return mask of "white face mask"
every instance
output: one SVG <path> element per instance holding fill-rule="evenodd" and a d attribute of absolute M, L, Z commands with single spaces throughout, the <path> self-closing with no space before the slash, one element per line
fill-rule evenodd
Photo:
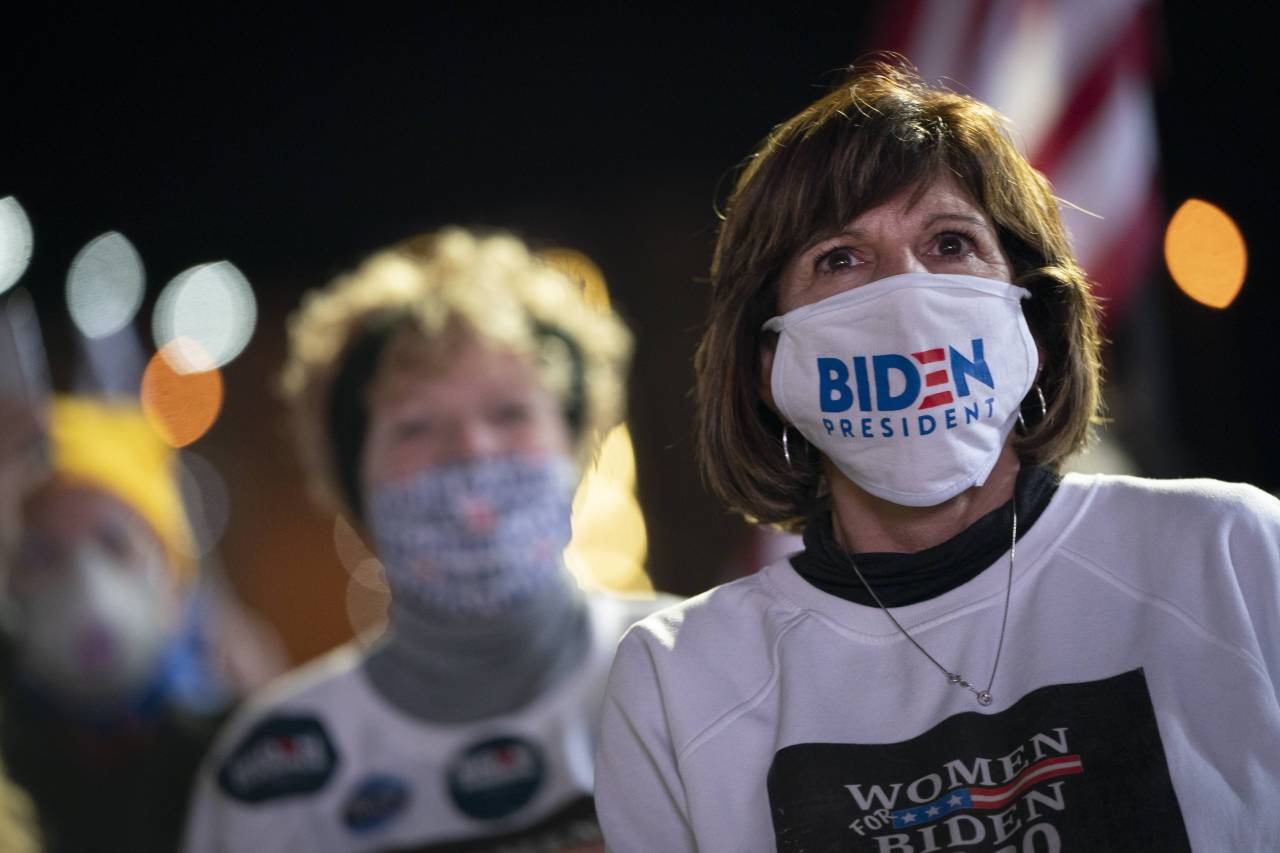
<path fill-rule="evenodd" d="M 560 456 L 502 455 L 429 467 L 402 481 L 374 486 L 368 503 L 369 521 L 377 555 L 386 568 L 388 582 L 394 595 L 411 597 L 429 609 L 462 614 L 495 615 L 516 605 L 558 577 L 571 533 L 570 520 L 575 484 L 571 462 Z"/>
<path fill-rule="evenodd" d="M 933 506 L 986 481 L 1016 420 L 1021 402 L 1034 383 L 1038 362 L 1037 350 L 1019 303 L 1031 293 L 1004 282 L 970 276 L 913 273 L 888 277 L 770 319 L 763 329 L 779 333 L 770 380 L 774 400 L 781 413 L 850 480 L 874 496 L 905 506 Z"/>
<path fill-rule="evenodd" d="M 96 544 L 82 544 L 76 550 L 56 581 L 16 605 L 18 619 L 18 664 L 34 681 L 76 704 L 103 705 L 124 701 L 145 688 L 155 675 L 176 620 L 167 590 L 167 574 L 163 565 L 125 566 Z"/>

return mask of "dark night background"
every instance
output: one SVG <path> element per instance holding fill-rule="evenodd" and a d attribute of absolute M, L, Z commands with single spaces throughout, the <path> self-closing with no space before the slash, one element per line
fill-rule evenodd
<path fill-rule="evenodd" d="M 484 5 L 390 13 L 370 4 L 344 17 L 307 12 L 205 11 L 166 17 L 57 4 L 25 21 L 11 19 L 0 41 L 6 57 L 0 116 L 0 196 L 15 194 L 32 219 L 36 254 L 22 283 L 36 295 L 57 377 L 70 375 L 72 343 L 61 291 L 67 266 L 81 245 L 106 230 L 120 230 L 137 246 L 147 267 L 149 304 L 171 276 L 198 262 L 227 258 L 247 274 L 259 297 L 259 327 L 247 351 L 224 371 L 228 395 L 221 420 L 194 448 L 221 467 L 232 493 L 232 517 L 220 556 L 243 599 L 278 624 L 294 657 L 306 658 L 345 638 L 344 575 L 332 553 L 331 522 L 308 508 L 271 388 L 283 356 L 282 323 L 301 295 L 382 245 L 447 223 L 509 227 L 537 245 L 570 245 L 598 261 L 639 339 L 630 398 L 641 498 L 650 530 L 650 572 L 660 588 L 691 594 L 720 580 L 743 547 L 745 529 L 703 494 L 690 452 L 690 362 L 703 314 L 705 275 L 715 231 L 714 201 L 729 173 L 771 126 L 818 96 L 842 66 L 870 48 L 871 13 L 859 4 L 838 4 L 819 17 L 791 14 L 561 14 Z M 1276 224 L 1274 167 L 1266 115 L 1277 94 L 1265 29 L 1230 5 L 1166 4 L 1159 15 L 1157 100 L 1164 194 L 1169 210 L 1191 195 L 1212 201 L 1234 216 L 1254 254 L 1244 292 L 1227 312 L 1204 309 L 1178 293 L 1158 264 L 1133 316 L 1115 330 L 1114 369 L 1131 399 L 1114 407 L 1152 411 L 1146 423 L 1116 425 L 1149 474 L 1217 476 L 1280 490 L 1280 458 L 1271 421 L 1276 299 L 1263 250 Z"/>

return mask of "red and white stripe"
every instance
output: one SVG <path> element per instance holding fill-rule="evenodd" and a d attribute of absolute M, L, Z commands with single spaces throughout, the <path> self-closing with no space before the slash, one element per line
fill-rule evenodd
<path fill-rule="evenodd" d="M 902 52 L 918 67 L 925 80 L 974 95 L 1012 119 L 1014 138 L 1054 185 L 1078 259 L 1095 282 L 1111 325 L 1120 317 L 1150 268 L 1161 218 L 1156 185 L 1158 154 L 1151 84 L 1152 9 L 1148 0 L 904 0 L 885 3 L 880 36 L 872 47 Z"/>
<path fill-rule="evenodd" d="M 1023 794 L 1027 789 L 1051 779 L 1063 776 L 1083 773 L 1082 759 L 1077 754 L 1045 759 L 1027 768 L 1008 785 L 996 788 L 969 788 L 970 801 L 974 808 L 990 809 L 1003 807 Z"/>

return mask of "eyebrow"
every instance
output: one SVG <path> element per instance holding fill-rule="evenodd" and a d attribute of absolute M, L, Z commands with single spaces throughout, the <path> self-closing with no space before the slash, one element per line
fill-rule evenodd
<path fill-rule="evenodd" d="M 957 220 L 969 223 L 977 227 L 984 229 L 990 229 L 990 224 L 981 218 L 967 214 L 955 213 L 939 213 L 930 218 L 925 224 L 926 229 L 931 227 L 943 220 Z"/>

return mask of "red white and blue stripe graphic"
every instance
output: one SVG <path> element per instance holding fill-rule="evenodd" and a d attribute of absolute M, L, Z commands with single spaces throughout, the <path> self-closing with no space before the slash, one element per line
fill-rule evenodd
<path fill-rule="evenodd" d="M 925 409 L 952 403 L 954 398 L 950 389 L 931 393 L 924 397 L 920 404 L 918 409 Z M 929 365 L 945 361 L 945 350 L 940 347 L 922 352 L 912 353 L 912 357 L 922 365 Z M 940 369 L 933 370 L 925 374 L 924 381 L 926 388 L 932 388 L 949 383 L 949 376 L 945 366 Z"/>
<path fill-rule="evenodd" d="M 1026 768 L 1008 784 L 1001 786 L 974 786 L 954 789 L 931 802 L 905 809 L 894 811 L 891 815 L 893 828 L 908 828 L 933 822 L 957 811 L 980 809 L 991 810 L 1004 808 L 1035 786 L 1055 778 L 1083 773 L 1083 763 L 1080 755 L 1066 755 L 1044 759 Z"/>

